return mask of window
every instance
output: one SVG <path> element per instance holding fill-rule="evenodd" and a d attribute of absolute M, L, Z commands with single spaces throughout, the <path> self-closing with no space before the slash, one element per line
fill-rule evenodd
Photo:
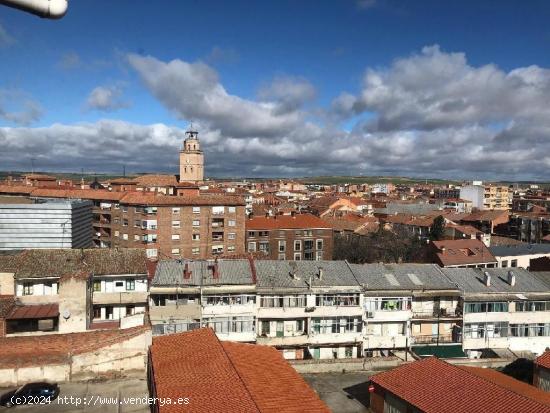
<path fill-rule="evenodd" d="M 294 260 L 296 261 L 301 260 L 301 253 L 297 252 L 298 253 L 294 253 Z"/>
<path fill-rule="evenodd" d="M 319 261 L 323 259 L 323 251 L 317 251 L 316 254 L 316 260 Z"/>
<path fill-rule="evenodd" d="M 117 229 L 114 233 L 115 238 L 116 237 L 119 237 L 119 233 L 120 234 L 118 230 Z"/>
<path fill-rule="evenodd" d="M 259 247 L 259 251 L 266 253 L 266 254 L 269 253 L 269 242 L 265 241 L 262 241 L 258 243 Z"/>
<path fill-rule="evenodd" d="M 278 253 L 278 260 L 285 260 L 286 258 L 285 254 L 284 253 L 280 253 L 279 255 Z"/>
<path fill-rule="evenodd" d="M 200 225 L 200 220 L 193 220 L 192 223 L 193 227 L 199 227 Z"/>
<path fill-rule="evenodd" d="M 128 211 L 128 207 L 124 205 L 123 207 L 122 205 L 122 211 L 123 213 L 127 213 Z"/>
<path fill-rule="evenodd" d="M 93 310 L 93 319 L 101 319 L 101 307 L 94 307 Z"/>
<path fill-rule="evenodd" d="M 135 220 L 134 223 L 134 227 L 140 228 L 142 224 L 141 220 Z"/>
<path fill-rule="evenodd" d="M 200 239 L 200 234 L 196 233 L 194 234 L 192 234 L 192 240 L 195 241 L 199 241 Z"/>
<path fill-rule="evenodd" d="M 178 234 L 172 234 L 172 240 L 180 240 L 180 235 Z"/>
<path fill-rule="evenodd" d="M 249 242 L 248 245 L 248 252 L 255 252 L 256 250 L 256 242 Z"/>
<path fill-rule="evenodd" d="M 550 301 L 515 301 L 515 312 L 540 311 L 550 311 Z"/>
<path fill-rule="evenodd" d="M 352 358 L 353 356 L 353 347 L 351 347 L 347 346 L 346 348 L 345 346 L 345 357 L 348 358 Z"/>
<path fill-rule="evenodd" d="M 301 251 L 302 244 L 301 240 L 296 240 L 294 243 L 294 250 L 297 251 Z"/>
<path fill-rule="evenodd" d="M 147 250 L 146 248 L 146 254 L 148 258 L 152 258 L 157 257 L 158 253 L 157 249 L 152 248 L 148 248 Z"/>
<path fill-rule="evenodd" d="M 180 228 L 180 221 L 178 220 L 173 220 L 172 223 L 172 227 L 175 228 Z"/>
<path fill-rule="evenodd" d="M 99 280 L 94 280 L 93 283 L 93 291 L 96 292 L 101 292 L 101 281 Z"/>
<path fill-rule="evenodd" d="M 231 213 L 235 213 L 236 211 L 236 207 L 232 206 L 228 207 L 228 212 Z"/>
<path fill-rule="evenodd" d="M 223 295 L 212 295 L 203 297 L 203 304 L 207 306 L 222 305 L 220 306 L 237 305 L 246 305 L 255 304 L 255 296 L 246 294 L 227 294 Z"/>
<path fill-rule="evenodd" d="M 259 231 L 258 234 L 259 237 L 265 237 L 269 236 L 269 231 Z"/>
<path fill-rule="evenodd" d="M 230 252 L 234 252 L 235 250 L 235 246 L 233 245 L 231 245 L 227 247 L 227 251 Z"/>
<path fill-rule="evenodd" d="M 285 296 L 267 295 L 261 296 L 260 301 L 260 306 L 268 308 L 281 308 L 302 307 L 306 307 L 306 296 L 299 294 L 297 295 L 283 295 Z"/>
<path fill-rule="evenodd" d="M 316 306 L 359 306 L 359 294 L 320 294 L 316 296 Z"/>
<path fill-rule="evenodd" d="M 249 237 L 253 237 L 255 236 L 255 232 L 253 231 L 248 231 L 248 235 Z"/>
<path fill-rule="evenodd" d="M 123 219 L 122 224 L 125 228 L 126 227 L 128 226 L 128 219 Z"/>
<path fill-rule="evenodd" d="M 508 312 L 508 302 L 473 302 L 471 303 L 465 303 L 464 309 L 465 313 L 474 313 L 495 312 Z"/>
<path fill-rule="evenodd" d="M 346 333 L 361 332 L 362 324 L 360 317 L 331 317 L 327 318 L 312 318 L 312 323 L 311 334 L 333 334 Z"/>
<path fill-rule="evenodd" d="M 176 208 L 172 208 L 172 213 L 175 214 L 179 214 L 180 212 L 180 208 L 178 207 L 174 207 Z"/>
<path fill-rule="evenodd" d="M 222 206 L 216 206 L 212 207 L 212 213 L 215 215 L 220 215 L 224 214 L 225 211 L 223 210 L 226 209 Z"/>
<path fill-rule="evenodd" d="M 286 250 L 286 241 L 282 240 L 284 241 L 279 240 L 278 243 L 278 251 L 281 252 L 285 252 Z"/>
<path fill-rule="evenodd" d="M 140 240 L 140 236 L 136 234 L 135 236 L 134 234 L 134 241 L 139 241 Z"/>
<path fill-rule="evenodd" d="M 317 250 L 322 250 L 323 248 L 323 239 L 318 239 L 317 238 L 316 243 Z"/>
<path fill-rule="evenodd" d="M 197 255 L 200 254 L 200 248 L 192 248 L 192 253 L 193 255 Z"/>
<path fill-rule="evenodd" d="M 503 260 L 502 263 L 502 268 L 507 268 L 508 266 L 508 260 Z"/>
<path fill-rule="evenodd" d="M 228 240 L 232 240 L 236 239 L 236 234 L 234 233 L 228 233 L 227 236 Z"/>
<path fill-rule="evenodd" d="M 179 255 L 180 253 L 180 249 L 178 248 L 172 248 L 171 251 L 172 255 Z"/>
<path fill-rule="evenodd" d="M 367 312 L 376 311 L 403 311 L 411 309 L 411 297 L 378 297 L 366 300 L 365 304 L 365 308 Z"/>
<path fill-rule="evenodd" d="M 122 236 L 123 240 L 128 240 L 128 234 L 127 233 L 123 233 L 123 238 Z"/>
<path fill-rule="evenodd" d="M 127 279 L 126 282 L 126 290 L 129 291 L 134 291 L 135 289 L 135 280 L 133 279 Z"/>
<path fill-rule="evenodd" d="M 517 259 L 513 259 L 512 261 L 511 259 L 511 267 L 517 267 L 518 261 Z"/>
<path fill-rule="evenodd" d="M 114 205 L 115 210 L 116 209 L 120 209 L 120 204 L 116 203 Z"/>
<path fill-rule="evenodd" d="M 193 207 L 192 210 L 193 213 L 196 214 L 200 214 L 200 207 Z"/>
<path fill-rule="evenodd" d="M 232 227 L 236 226 L 236 221 L 234 220 L 228 220 L 228 226 Z"/>

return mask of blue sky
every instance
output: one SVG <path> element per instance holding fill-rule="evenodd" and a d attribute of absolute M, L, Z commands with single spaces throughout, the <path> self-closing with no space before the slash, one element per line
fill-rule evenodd
<path fill-rule="evenodd" d="M 541 70 L 527 74 L 538 81 L 534 87 L 522 73 L 523 88 L 511 81 L 489 86 L 495 101 L 481 102 L 474 92 L 460 98 L 464 106 L 483 113 L 489 105 L 502 106 L 501 96 L 528 95 L 517 107 L 538 106 L 548 100 L 546 70 L 550 65 L 550 3 L 541 1 L 419 1 L 364 0 L 360 1 L 276 1 L 272 2 L 73 0 L 65 17 L 58 21 L 47 20 L 0 6 L 0 143 L 3 138 L 11 149 L 4 160 L 0 154 L 0 170 L 24 168 L 28 162 L 16 152 L 27 149 L 41 157 L 43 169 L 71 169 L 81 165 L 90 170 L 119 170 L 117 151 L 106 152 L 104 162 L 90 160 L 84 152 L 102 147 L 66 150 L 70 138 L 77 144 L 92 135 L 74 130 L 74 125 L 85 124 L 92 130 L 113 130 L 113 122 L 122 122 L 130 128 L 148 126 L 133 133 L 149 143 L 138 149 L 160 157 L 162 145 L 172 154 L 157 164 L 141 154 L 139 161 L 126 160 L 131 170 L 172 171 L 181 135 L 190 119 L 200 126 L 206 151 L 215 164 L 206 169 L 213 175 L 310 175 L 319 173 L 392 174 L 499 178 L 524 177 L 543 180 L 548 160 L 538 157 L 536 168 L 526 172 L 517 164 L 484 162 L 471 154 L 480 149 L 470 145 L 483 139 L 481 151 L 490 159 L 497 141 L 506 143 L 521 161 L 534 165 L 526 152 L 534 141 L 546 144 L 544 113 L 517 114 L 516 107 L 500 108 L 483 116 L 456 114 L 456 122 L 426 113 L 451 99 L 424 85 L 418 96 L 410 97 L 418 88 L 396 74 L 396 60 L 414 64 L 418 59 L 433 60 L 430 67 L 459 53 L 464 55 L 465 65 L 453 66 L 451 75 L 468 82 L 467 69 L 478 76 L 474 82 L 482 92 L 488 78 L 479 79 L 478 69 L 490 65 L 497 76 L 533 66 Z M 141 59 L 149 57 L 160 63 L 153 70 L 160 75 L 170 61 L 204 65 L 189 70 L 214 72 L 217 82 L 231 98 L 222 100 L 228 105 L 208 112 L 215 93 L 200 111 L 179 100 L 191 87 L 178 66 L 165 73 L 164 82 L 175 81 L 172 97 Z M 242 101 L 247 105 L 269 104 L 277 113 L 272 132 L 235 128 L 225 111 L 241 110 Z M 411 158 L 410 148 L 435 142 L 437 131 L 442 137 L 437 141 L 443 147 L 450 138 L 464 143 L 465 158 L 461 164 L 438 163 L 437 153 L 430 159 Z M 384 77 L 384 89 L 402 97 L 397 101 L 374 98 L 374 85 L 365 86 L 365 74 L 370 70 Z M 338 146 L 362 152 L 360 158 L 343 153 L 316 160 L 308 155 L 333 142 L 329 136 L 336 136 Z M 63 125 L 68 136 L 55 151 L 43 151 L 43 136 L 57 135 L 51 125 Z M 524 146 L 511 138 L 519 124 L 535 133 Z M 354 97 L 352 106 L 334 115 L 334 101 L 344 93 Z M 151 125 L 165 125 L 163 144 L 151 138 Z M 406 150 L 386 153 L 379 146 L 400 141 Z M 430 96 L 430 106 L 410 114 L 410 104 L 423 105 L 422 97 Z M 55 157 L 64 150 L 71 161 L 59 163 Z M 445 62 L 431 76 L 446 76 Z M 438 45 L 438 52 L 423 52 L 423 48 Z M 280 116 L 282 103 L 293 106 Z M 242 100 L 231 107 L 233 96 Z M 193 93 L 203 93 L 202 84 Z M 394 108 L 402 106 L 402 111 L 396 115 Z"/>

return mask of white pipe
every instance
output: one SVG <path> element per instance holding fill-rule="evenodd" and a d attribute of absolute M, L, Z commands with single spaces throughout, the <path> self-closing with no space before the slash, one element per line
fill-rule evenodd
<path fill-rule="evenodd" d="M 31 13 L 44 18 L 57 19 L 61 18 L 66 14 L 68 6 L 68 0 L 0 0 L 0 4 L 1 4 Z"/>

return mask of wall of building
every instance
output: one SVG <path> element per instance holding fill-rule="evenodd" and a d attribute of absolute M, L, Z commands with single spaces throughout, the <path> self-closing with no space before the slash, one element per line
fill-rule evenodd
<path fill-rule="evenodd" d="M 57 200 L 42 203 L 22 204 L 0 204 L 0 250 L 41 248 L 87 248 L 92 246 L 92 201 L 61 201 Z"/>

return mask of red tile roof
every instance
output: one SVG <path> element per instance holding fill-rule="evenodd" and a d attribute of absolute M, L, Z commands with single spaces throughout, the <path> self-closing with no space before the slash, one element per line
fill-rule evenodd
<path fill-rule="evenodd" d="M 280 215 L 273 217 L 256 217 L 246 220 L 246 230 L 257 230 L 280 229 L 301 229 L 318 228 L 329 229 L 332 227 L 320 218 L 310 214 L 299 214 L 295 215 Z"/>
<path fill-rule="evenodd" d="M 493 255 L 481 240 L 474 239 L 459 239 L 453 240 L 432 241 L 432 245 L 436 248 L 436 256 L 442 266 L 465 265 L 483 263 L 490 263 L 497 262 Z"/>
<path fill-rule="evenodd" d="M 389 371 L 376 374 L 370 378 L 372 382 L 426 413 L 491 413 L 508 413 L 527 412 L 550 413 L 550 407 L 543 402 L 509 389 L 507 385 L 486 378 L 433 357 L 425 359 L 401 366 Z"/>
<path fill-rule="evenodd" d="M 326 406 L 299 375 L 282 357 L 273 347 L 235 343 L 221 343 L 211 329 L 204 328 L 189 332 L 158 337 L 153 338 L 153 343 L 150 349 L 156 393 L 156 397 L 167 398 L 189 397 L 191 402 L 187 405 L 166 405 L 160 407 L 160 413 L 187 412 L 271 412 L 276 413 L 311 412 L 320 413 L 329 411 Z"/>
<path fill-rule="evenodd" d="M 534 386 L 521 381 L 517 380 L 510 376 L 490 368 L 484 368 L 468 366 L 458 366 L 461 368 L 469 372 L 516 393 L 533 399 L 550 406 L 550 393 L 544 391 Z"/>
<path fill-rule="evenodd" d="M 540 356 L 535 359 L 535 363 L 538 365 L 548 369 L 550 369 L 550 351 L 548 350 L 547 350 Z"/>
<path fill-rule="evenodd" d="M 151 327 L 145 326 L 141 326 L 120 330 L 106 330 L 64 334 L 47 334 L 32 336 L 20 336 L 0 338 L 0 366 L 7 368 L 56 364 L 66 362 L 71 354 L 81 354 L 93 351 L 119 343 L 144 334 Z"/>
<path fill-rule="evenodd" d="M 51 318 L 59 316 L 59 308 L 58 304 L 43 304 L 41 305 L 28 305 L 22 306 L 18 305 L 14 307 L 10 313 L 5 317 L 7 320 L 26 319 Z"/>

